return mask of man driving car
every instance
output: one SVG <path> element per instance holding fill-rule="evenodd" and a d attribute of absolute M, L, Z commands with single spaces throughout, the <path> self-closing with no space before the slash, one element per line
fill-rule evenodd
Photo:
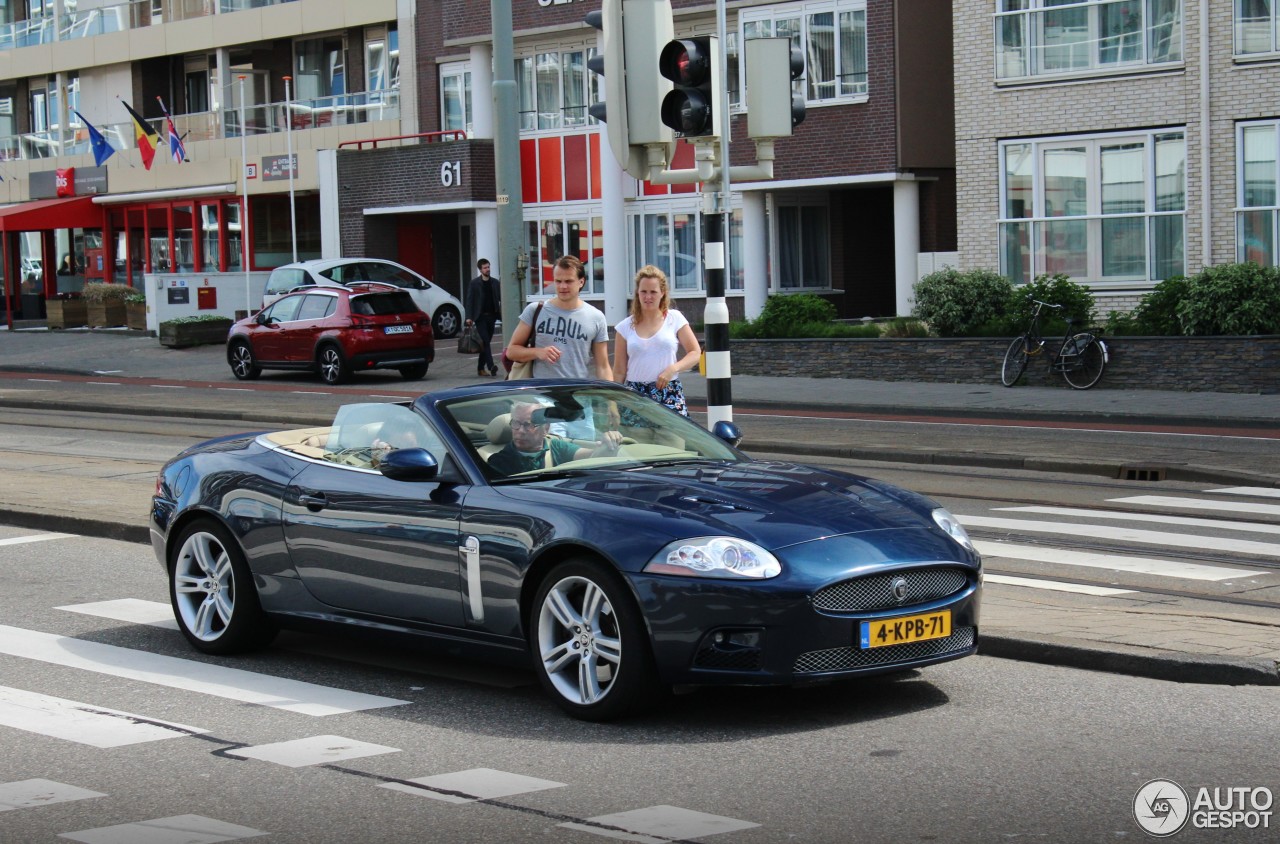
<path fill-rule="evenodd" d="M 498 472 L 508 475 L 557 466 L 566 462 L 592 457 L 616 455 L 623 436 L 614 430 L 602 433 L 599 446 L 592 448 L 581 446 L 572 441 L 556 437 L 548 437 L 549 424 L 540 405 L 528 401 L 514 404 L 511 413 L 511 439 L 502 450 L 489 457 L 488 465 Z"/>

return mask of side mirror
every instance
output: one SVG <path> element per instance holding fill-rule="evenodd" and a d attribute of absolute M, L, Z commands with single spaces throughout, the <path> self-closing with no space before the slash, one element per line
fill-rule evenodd
<path fill-rule="evenodd" d="M 262 325 L 266 325 L 270 323 L 270 317 L 264 312 L 259 312 L 256 316 L 255 320 L 257 324 Z"/>
<path fill-rule="evenodd" d="M 714 436 L 726 442 L 733 447 L 737 447 L 742 440 L 743 436 L 740 430 L 737 426 L 730 422 L 722 420 L 716 423 L 713 427 L 712 432 Z"/>
<path fill-rule="evenodd" d="M 430 452 L 422 448 L 404 448 L 388 452 L 379 464 L 378 469 L 382 474 L 390 479 L 409 482 L 423 482 L 435 480 L 440 472 L 439 464 Z"/>

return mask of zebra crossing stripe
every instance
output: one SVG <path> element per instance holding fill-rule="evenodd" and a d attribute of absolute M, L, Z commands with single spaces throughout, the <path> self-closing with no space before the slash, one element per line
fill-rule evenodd
<path fill-rule="evenodd" d="M 155 720 L 134 714 L 8 687 L 0 687 L 0 725 L 98 748 L 111 748 L 207 732 L 197 728 Z"/>
<path fill-rule="evenodd" d="M 171 605 L 164 603 L 131 598 L 121 599 L 55 607 L 60 610 L 113 620 L 145 625 L 174 630 L 178 629 Z"/>
<path fill-rule="evenodd" d="M 23 544 L 67 538 L 74 538 L 75 535 L 63 533 L 43 533 L 38 534 L 0 539 L 0 546 L 6 546 Z"/>
<path fill-rule="evenodd" d="M 407 704 L 407 701 L 365 694 L 237 669 L 8 626 L 0 624 L 0 653 L 62 666 L 250 703 L 317 717 Z"/>
<path fill-rule="evenodd" d="M 1064 534 L 1076 537 L 1089 537 L 1143 544 L 1163 545 L 1280 558 L 1280 544 L 1238 539 L 1183 534 L 1099 525 L 1000 518 L 981 516 L 958 516 L 959 521 L 966 527 L 996 528 L 1019 532 Z"/>
<path fill-rule="evenodd" d="M 1228 494 L 1261 497 L 1275 497 L 1280 498 L 1280 488 L 1254 487 L 1233 487 L 1208 490 L 1206 492 L 1221 494 Z"/>
<path fill-rule="evenodd" d="M 1221 581 L 1264 574 L 1263 572 L 1212 566 L 1136 556 L 1101 554 L 1082 550 L 975 540 L 974 545 L 984 558 L 998 558 L 1067 565 L 1204 581 Z"/>
<path fill-rule="evenodd" d="M 25 780 L 0 784 L 0 812 L 26 808 L 39 807 L 64 802 L 105 797 L 105 794 L 45 779 L 35 778 Z"/>
<path fill-rule="evenodd" d="M 1127 521 L 1147 522 L 1248 532 L 1280 534 L 1280 525 L 1273 524 L 1237 522 L 1159 514 L 1123 512 L 1052 506 L 1021 506 L 994 509 L 1003 512 L 1015 512 Z"/>
<path fill-rule="evenodd" d="M 1209 510 L 1233 513 L 1249 513 L 1259 515 L 1280 515 L 1280 505 L 1237 501 L 1220 501 L 1170 496 L 1143 495 L 1111 499 L 1110 502 L 1136 504 L 1136 505 Z"/>
<path fill-rule="evenodd" d="M 270 833 L 193 814 L 187 814 L 60 834 L 58 837 L 88 844 L 199 844 L 228 841 L 260 836 Z"/>
<path fill-rule="evenodd" d="M 1004 575 L 984 574 L 984 583 L 991 583 L 1098 596 L 1112 596 L 1124 594 L 1133 594 L 1133 590 L 1122 589 L 1031 578 Z"/>

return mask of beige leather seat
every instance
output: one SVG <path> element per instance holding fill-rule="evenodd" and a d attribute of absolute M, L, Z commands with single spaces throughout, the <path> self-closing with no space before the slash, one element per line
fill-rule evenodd
<path fill-rule="evenodd" d="M 511 428 L 511 418 L 510 413 L 503 413 L 493 418 L 486 427 L 485 434 L 489 444 L 479 447 L 478 452 L 481 458 L 487 462 L 491 456 L 501 450 L 512 439 Z"/>

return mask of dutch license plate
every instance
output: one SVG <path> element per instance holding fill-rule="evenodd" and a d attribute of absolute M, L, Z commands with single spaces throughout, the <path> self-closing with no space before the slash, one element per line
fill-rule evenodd
<path fill-rule="evenodd" d="M 413 325 L 395 325 L 391 326 L 386 326 L 384 329 L 385 334 L 391 334 L 412 333 L 413 329 Z"/>
<path fill-rule="evenodd" d="M 862 622 L 860 626 L 860 647 L 864 649 L 910 643 L 920 641 L 945 638 L 951 635 L 951 610 L 943 610 L 930 613 L 872 621 Z"/>

